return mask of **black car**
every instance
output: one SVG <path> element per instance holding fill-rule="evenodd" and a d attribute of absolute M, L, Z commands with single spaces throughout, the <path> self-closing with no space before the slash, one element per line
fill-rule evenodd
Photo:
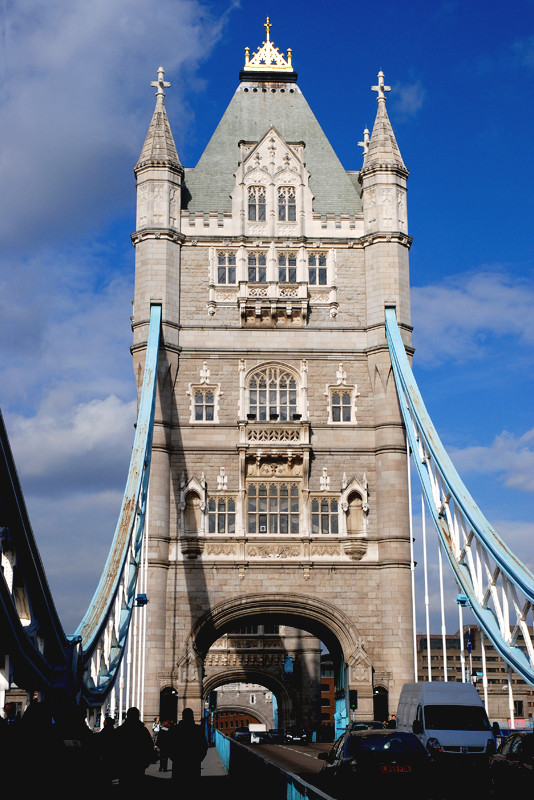
<path fill-rule="evenodd" d="M 382 722 L 376 721 L 353 721 L 347 730 L 354 731 L 370 729 L 386 729 L 386 725 Z"/>
<path fill-rule="evenodd" d="M 525 797 L 531 795 L 534 784 L 534 734 L 530 731 L 515 731 L 506 737 L 499 746 L 496 753 L 490 759 L 489 768 L 490 796 L 494 798 L 509 797 L 523 794 Z"/>
<path fill-rule="evenodd" d="M 266 741 L 269 743 L 276 744 L 285 743 L 285 734 L 283 729 L 270 729 L 267 733 Z"/>
<path fill-rule="evenodd" d="M 291 727 L 286 730 L 285 737 L 285 742 L 288 744 L 304 744 L 304 745 L 308 743 L 308 736 L 306 731 L 300 728 L 295 727 Z"/>
<path fill-rule="evenodd" d="M 248 727 L 237 727 L 231 734 L 232 738 L 241 743 L 248 744 L 251 742 L 251 735 Z"/>
<path fill-rule="evenodd" d="M 337 797 L 346 798 L 364 797 L 366 791 L 376 797 L 385 797 L 389 793 L 404 793 L 411 798 L 430 798 L 434 796 L 434 776 L 430 756 L 425 748 L 413 733 L 388 729 L 368 729 L 360 731 L 347 731 L 334 744 L 329 753 L 320 753 L 318 757 L 327 762 L 319 774 L 321 788 L 327 793 L 331 793 Z"/>

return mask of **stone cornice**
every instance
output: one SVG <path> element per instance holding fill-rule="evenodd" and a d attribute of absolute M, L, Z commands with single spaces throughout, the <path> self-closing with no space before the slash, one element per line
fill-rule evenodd
<path fill-rule="evenodd" d="M 409 172 L 407 168 L 397 163 L 389 163 L 373 163 L 362 168 L 359 173 L 358 178 L 359 183 L 363 185 L 364 179 L 372 175 L 382 173 L 394 174 L 401 178 L 406 179 L 409 177 Z"/>
<path fill-rule="evenodd" d="M 371 245 L 379 243 L 390 243 L 392 242 L 410 248 L 414 238 L 405 233 L 397 231 L 385 232 L 381 231 L 367 234 L 361 238 L 361 245 L 365 248 Z"/>
<path fill-rule="evenodd" d="M 131 234 L 131 241 L 134 246 L 143 241 L 149 239 L 164 239 L 176 243 L 183 243 L 185 239 L 185 235 L 173 228 L 147 228 L 136 231 Z"/>

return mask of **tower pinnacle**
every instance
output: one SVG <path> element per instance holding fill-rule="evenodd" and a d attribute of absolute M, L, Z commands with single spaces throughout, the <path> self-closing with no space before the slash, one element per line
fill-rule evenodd
<path fill-rule="evenodd" d="M 379 71 L 378 76 L 378 85 L 372 85 L 371 90 L 377 92 L 377 101 L 386 100 L 385 92 L 391 91 L 391 86 L 385 85 L 384 82 L 384 75 L 383 71 Z"/>
<path fill-rule="evenodd" d="M 287 54 L 287 59 L 270 40 L 270 30 L 272 25 L 268 16 L 264 25 L 266 29 L 266 39 L 256 53 L 255 52 L 251 58 L 249 46 L 245 48 L 245 63 L 243 71 L 260 71 L 293 72 L 292 61 L 292 50 L 288 47 Z"/>
<path fill-rule="evenodd" d="M 151 86 L 157 88 L 156 97 L 158 98 L 158 102 L 163 102 L 163 99 L 165 96 L 164 88 L 167 88 L 171 86 L 171 83 L 167 81 L 164 81 L 164 70 L 161 65 L 158 69 L 158 81 L 151 81 Z"/>

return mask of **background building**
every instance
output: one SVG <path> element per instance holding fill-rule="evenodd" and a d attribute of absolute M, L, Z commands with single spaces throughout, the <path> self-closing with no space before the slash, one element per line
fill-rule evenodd
<path fill-rule="evenodd" d="M 483 647 L 485 652 L 487 682 L 488 714 L 491 721 L 500 721 L 506 728 L 510 723 L 508 684 L 508 668 L 486 636 L 482 642 L 481 630 L 477 625 L 466 626 L 463 630 L 463 650 L 459 631 L 452 635 L 446 635 L 446 664 L 443 655 L 443 639 L 441 635 L 431 634 L 429 638 L 430 649 L 426 635 L 418 634 L 417 641 L 418 681 L 425 681 L 429 679 L 429 661 L 431 680 L 443 681 L 447 672 L 447 681 L 463 681 L 463 674 L 466 680 L 473 682 L 484 701 L 483 679 L 484 663 Z M 534 690 L 513 672 L 512 681 L 515 724 L 519 727 L 524 726 L 531 726 L 534 712 Z"/>

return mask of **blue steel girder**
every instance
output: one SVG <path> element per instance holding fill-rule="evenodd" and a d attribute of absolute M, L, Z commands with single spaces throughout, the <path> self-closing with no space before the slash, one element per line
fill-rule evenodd
<path fill-rule="evenodd" d="M 157 380 L 157 370 L 161 321 L 161 305 L 152 305 L 151 310 L 144 373 L 134 442 L 127 481 L 120 514 L 111 548 L 97 588 L 87 611 L 74 635 L 81 640 L 81 660 L 83 672 L 82 695 L 87 704 L 94 707 L 102 704 L 115 683 L 126 646 L 135 598 L 143 537 L 150 467 Z"/>
<path fill-rule="evenodd" d="M 534 603 L 534 576 L 510 550 L 481 512 L 459 476 L 439 438 L 424 404 L 411 369 L 398 325 L 394 306 L 385 308 L 386 333 L 400 406 L 410 447 L 428 508 L 442 546 L 458 584 L 467 597 L 476 619 L 503 659 L 529 684 L 534 685 L 534 652 L 532 618 Z M 517 644 L 520 633 L 523 637 L 524 649 Z"/>

